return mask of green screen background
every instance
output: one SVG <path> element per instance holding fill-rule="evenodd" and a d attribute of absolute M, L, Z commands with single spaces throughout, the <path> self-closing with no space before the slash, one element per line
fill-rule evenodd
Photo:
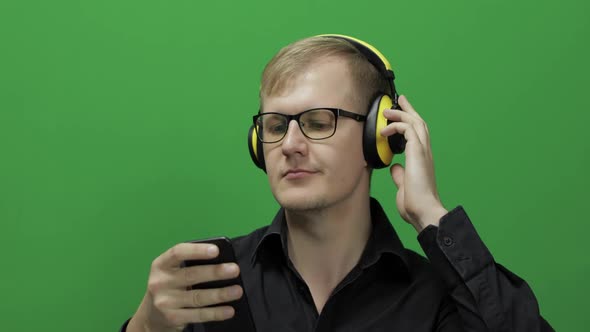
<path fill-rule="evenodd" d="M 586 302 L 589 294 L 588 223 L 588 114 L 590 5 L 588 1 L 371 1 L 227 1 L 209 2 L 181 0 L 29 1 L 3 0 L 0 4 L 0 180 L 1 330 L 26 332 L 38 323 L 47 331 L 114 331 L 134 312 L 143 295 L 151 261 L 173 244 L 190 239 L 219 235 L 238 236 L 268 223 L 278 207 L 271 194 L 264 174 L 252 166 L 246 145 L 246 132 L 258 105 L 259 76 L 265 64 L 282 46 L 301 38 L 320 33 L 344 33 L 366 40 L 380 49 L 393 63 L 400 92 L 406 94 L 430 127 L 440 195 L 448 209 L 462 204 L 497 260 L 526 280 L 534 290 L 544 316 L 559 331 L 584 331 L 590 323 Z M 420 252 L 414 229 L 402 220 L 395 209 L 395 187 L 384 169 L 373 174 L 373 195 L 380 199 L 406 246 Z"/>

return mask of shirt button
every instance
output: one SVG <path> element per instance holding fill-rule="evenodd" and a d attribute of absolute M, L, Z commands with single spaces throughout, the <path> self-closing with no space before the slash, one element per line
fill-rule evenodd
<path fill-rule="evenodd" d="M 453 237 L 445 236 L 443 238 L 443 242 L 446 247 L 450 246 L 454 244 L 454 242 L 452 238 Z"/>

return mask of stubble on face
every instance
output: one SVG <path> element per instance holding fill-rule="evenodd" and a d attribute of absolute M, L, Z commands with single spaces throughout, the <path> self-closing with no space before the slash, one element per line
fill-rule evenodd
<path fill-rule="evenodd" d="M 281 195 L 274 195 L 279 203 L 284 209 L 299 213 L 320 213 L 345 201 L 351 199 L 354 194 L 359 188 L 361 184 L 362 174 L 358 175 L 355 182 L 351 183 L 351 188 L 346 188 L 349 181 L 341 181 L 343 182 L 339 187 L 345 189 L 340 192 L 340 195 L 332 195 L 311 193 L 307 195 L 303 195 L 297 199 L 290 198 L 292 199 L 282 199 Z"/>
<path fill-rule="evenodd" d="M 316 197 L 310 196 L 297 200 L 291 200 L 281 201 L 280 197 L 276 197 L 282 207 L 287 210 L 302 213 L 317 213 L 326 208 L 330 205 L 326 198 L 322 196 Z"/>

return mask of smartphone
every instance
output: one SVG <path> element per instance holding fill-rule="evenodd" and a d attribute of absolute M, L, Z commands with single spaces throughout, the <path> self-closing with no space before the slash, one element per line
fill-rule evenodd
<path fill-rule="evenodd" d="M 253 321 L 244 286 L 240 274 L 237 278 L 231 279 L 214 281 L 193 285 L 191 289 L 201 289 L 222 288 L 238 284 L 242 287 L 243 291 L 242 297 L 235 301 L 222 304 L 225 305 L 231 305 L 235 311 L 235 315 L 228 320 L 202 323 L 203 330 L 198 328 L 195 331 L 216 332 L 238 331 L 249 332 L 256 332 L 255 326 Z M 198 265 L 209 265 L 227 263 L 232 262 L 237 263 L 233 247 L 230 240 L 226 237 L 219 237 L 209 239 L 188 241 L 192 243 L 208 243 L 216 245 L 219 249 L 219 255 L 213 259 L 205 260 L 192 260 L 184 261 L 183 267 L 188 267 Z M 219 306 L 219 303 L 214 306 Z"/>

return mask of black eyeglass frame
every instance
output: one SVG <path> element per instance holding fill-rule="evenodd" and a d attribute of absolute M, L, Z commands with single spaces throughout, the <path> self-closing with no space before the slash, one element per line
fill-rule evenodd
<path fill-rule="evenodd" d="M 287 127 L 292 120 L 296 121 L 303 135 L 309 139 L 314 140 L 321 140 L 326 139 L 332 137 L 335 133 L 337 129 L 338 122 L 338 118 L 341 116 L 353 119 L 356 121 L 361 122 L 366 121 L 367 116 L 347 111 L 339 108 L 325 107 L 319 107 L 306 110 L 297 114 L 291 115 L 276 112 L 272 112 L 260 113 L 252 117 L 257 136 L 257 139 L 261 142 L 266 144 L 270 144 L 280 142 L 287 135 L 288 128 L 280 139 L 274 141 L 268 142 L 263 141 L 259 132 L 258 131 L 259 127 L 257 121 L 262 115 L 273 114 L 282 116 L 287 119 Z M 316 111 L 319 110 L 329 110 L 334 114 L 335 120 L 334 126 L 334 130 L 331 135 L 321 138 L 312 138 L 307 135 L 301 126 L 300 117 L 304 114 L 312 111 Z"/>

